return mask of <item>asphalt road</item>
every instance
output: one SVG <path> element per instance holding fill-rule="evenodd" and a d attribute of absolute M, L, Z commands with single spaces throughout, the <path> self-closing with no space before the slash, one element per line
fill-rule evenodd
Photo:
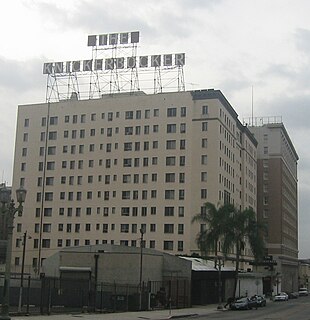
<path fill-rule="evenodd" d="M 284 302 L 269 302 L 266 307 L 256 309 L 248 310 L 233 311 L 231 310 L 217 313 L 199 317 L 199 319 L 227 319 L 240 320 L 244 319 L 251 320 L 310 320 L 310 296 L 306 297 L 302 297 Z"/>

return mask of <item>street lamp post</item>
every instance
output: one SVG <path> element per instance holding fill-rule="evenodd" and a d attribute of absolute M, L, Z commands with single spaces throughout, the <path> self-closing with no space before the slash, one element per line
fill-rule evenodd
<path fill-rule="evenodd" d="M 216 257 L 215 260 L 215 266 L 218 270 L 218 305 L 217 309 L 220 310 L 224 309 L 223 308 L 222 303 L 222 284 L 221 269 L 223 265 L 224 267 L 224 259 L 220 257 Z"/>
<path fill-rule="evenodd" d="M 22 261 L 21 278 L 20 289 L 19 293 L 19 297 L 18 312 L 20 313 L 22 309 L 22 305 L 23 289 L 24 270 L 25 262 L 25 254 L 27 238 L 27 232 L 26 230 L 23 236 L 23 248 Z M 30 235 L 28 238 L 29 239 L 31 239 Z"/>
<path fill-rule="evenodd" d="M 1 214 L 6 216 L 5 218 L 7 230 L 7 242 L 5 266 L 4 283 L 2 297 L 2 301 L 0 319 L 3 320 L 10 320 L 9 311 L 9 304 L 10 306 L 9 297 L 10 282 L 11 270 L 12 246 L 12 240 L 14 217 L 16 212 L 22 212 L 23 208 L 22 204 L 24 203 L 26 195 L 26 190 L 22 187 L 16 190 L 16 198 L 19 205 L 16 209 L 15 205 L 14 200 L 11 200 L 11 191 L 4 186 L 4 187 L 0 189 Z"/>
<path fill-rule="evenodd" d="M 143 261 L 143 239 L 144 231 L 141 227 L 140 231 L 141 235 L 140 242 L 140 269 L 139 286 L 139 310 L 143 309 L 142 308 L 142 279 Z"/>

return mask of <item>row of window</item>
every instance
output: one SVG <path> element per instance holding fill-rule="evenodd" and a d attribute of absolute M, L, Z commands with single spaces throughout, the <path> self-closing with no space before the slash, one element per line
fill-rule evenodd
<path fill-rule="evenodd" d="M 120 233 L 138 233 L 138 230 L 142 230 L 146 233 L 146 224 L 141 224 L 141 227 L 138 229 L 138 224 L 120 224 L 119 229 Z M 178 234 L 184 234 L 184 224 L 163 224 L 163 233 L 168 234 L 174 234 L 175 232 Z M 59 232 L 65 232 L 69 233 L 73 232 L 78 233 L 81 231 L 81 224 L 79 223 L 74 224 L 68 223 L 67 224 L 59 223 L 57 228 Z M 109 233 L 109 224 L 105 223 L 102 225 L 98 223 L 94 225 L 96 231 L 101 231 L 104 233 Z M 48 223 L 44 223 L 42 226 L 42 232 L 47 233 L 52 233 L 52 224 Z M 157 224 L 149 224 L 149 232 L 158 232 Z M 92 226 L 89 222 L 84 225 L 84 231 L 92 231 Z M 34 226 L 34 233 L 40 233 L 40 224 L 36 223 Z M 115 230 L 115 224 L 110 224 L 110 230 L 113 231 Z M 16 246 L 19 247 L 21 240 L 19 237 L 16 241 Z"/>
<path fill-rule="evenodd" d="M 177 124 L 167 124 L 166 129 L 166 133 L 186 133 L 186 123 L 180 123 L 179 131 L 177 131 Z M 66 138 L 77 139 L 78 137 L 78 130 L 71 130 L 71 135 L 69 130 L 65 130 L 62 137 Z M 58 132 L 56 131 L 48 131 L 48 140 L 52 141 L 57 140 Z M 83 140 L 86 136 L 86 132 L 85 129 L 79 129 L 79 138 Z M 125 130 L 125 135 L 129 135 L 133 134 L 133 127 L 126 127 Z M 148 135 L 150 132 L 150 126 L 146 124 L 143 128 L 144 134 Z M 202 126 L 201 131 L 208 131 L 208 122 L 202 122 Z M 23 135 L 23 141 L 28 143 L 29 139 L 29 133 L 26 131 Z M 40 141 L 46 141 L 46 132 L 42 131 L 40 135 Z M 135 134 L 140 136 L 141 132 L 141 126 L 135 126 Z M 92 137 L 96 136 L 96 129 L 92 128 L 89 133 L 89 136 Z M 160 131 L 158 125 L 153 125 L 153 133 Z M 112 128 L 107 128 L 107 136 L 112 136 Z M 115 129 L 115 134 L 119 133 L 119 129 L 117 126 Z M 100 129 L 101 134 L 104 134 L 104 128 Z"/>
<path fill-rule="evenodd" d="M 181 200 L 185 200 L 185 189 L 176 190 L 164 190 L 164 199 L 168 200 L 172 200 L 176 199 Z M 65 192 L 61 191 L 59 194 L 59 199 L 62 200 L 74 201 L 74 200 L 78 201 L 82 201 L 82 191 L 75 192 L 77 193 L 71 192 Z M 139 200 L 139 190 L 128 190 L 121 192 L 121 198 L 124 200 Z M 142 200 L 147 200 L 149 197 L 153 199 L 157 198 L 157 190 L 140 190 Z M 97 197 L 100 198 L 102 197 L 105 200 L 109 200 L 111 196 L 114 198 L 116 197 L 116 191 L 103 191 L 105 192 L 97 191 Z M 44 192 L 44 201 L 55 201 L 54 192 Z M 93 199 L 93 191 L 86 191 L 86 199 L 90 200 Z M 36 201 L 41 203 L 42 199 L 42 193 L 38 192 L 36 196 Z"/>
<path fill-rule="evenodd" d="M 158 157 L 145 157 L 141 158 L 123 158 L 123 167 L 140 167 L 140 165 L 147 168 L 150 164 L 153 165 L 158 165 Z M 85 160 L 77 160 L 65 161 L 65 160 L 61 162 L 61 168 L 66 169 L 68 168 L 72 170 L 76 169 L 83 169 Z M 177 166 L 177 156 L 166 156 L 166 166 Z M 46 166 L 46 170 L 55 170 L 56 166 L 56 161 L 47 161 Z M 186 162 L 184 161 L 186 160 L 185 156 L 179 156 L 179 166 L 185 166 Z M 92 169 L 95 165 L 95 160 L 91 159 L 88 162 L 88 167 Z M 105 167 L 110 169 L 111 165 L 111 159 L 105 159 Z M 27 166 L 26 162 L 22 162 L 20 167 L 22 172 L 26 171 Z M 44 163 L 39 161 L 38 171 L 44 171 Z M 206 164 L 207 160 L 207 155 L 202 155 L 202 164 Z M 101 167 L 103 164 L 103 160 L 99 159 L 98 163 Z M 113 164 L 117 165 L 119 159 L 114 159 Z"/>
<path fill-rule="evenodd" d="M 70 123 L 70 117 L 73 124 L 80 123 L 86 123 L 86 114 L 81 114 L 80 116 L 76 115 L 65 115 L 64 120 L 65 123 Z M 137 110 L 135 111 L 125 111 L 124 116 L 126 120 L 138 119 L 142 119 L 142 110 Z M 177 117 L 177 112 L 179 108 L 175 107 L 168 107 L 166 115 L 168 117 Z M 120 118 L 120 112 L 107 112 L 107 121 L 113 121 L 113 117 L 115 113 L 115 118 Z M 58 116 L 50 116 L 49 119 L 49 125 L 58 125 Z M 187 108 L 185 106 L 181 106 L 179 111 L 180 113 L 180 117 L 186 117 L 187 112 Z M 144 119 L 150 119 L 151 115 L 151 109 L 146 109 L 143 113 Z M 97 113 L 90 113 L 90 121 L 97 121 Z M 208 106 L 202 106 L 202 114 L 204 115 L 208 114 Z M 159 117 L 159 108 L 155 108 L 153 111 L 153 117 Z M 29 117 L 24 120 L 24 127 L 29 127 L 30 123 Z M 43 117 L 41 121 L 41 126 L 46 126 L 47 122 L 47 118 Z M 103 120 L 106 118 L 105 113 L 101 113 L 101 119 Z"/>
<path fill-rule="evenodd" d="M 150 207 L 131 207 L 125 206 L 120 208 L 120 214 L 123 216 L 138 216 L 139 214 L 142 216 L 146 216 L 150 213 L 152 215 L 157 215 L 157 207 L 152 206 Z M 95 211 L 97 215 L 102 213 L 104 217 L 105 216 L 109 216 L 109 214 L 116 214 L 116 207 L 102 207 L 104 208 L 98 207 L 94 208 L 90 207 L 85 207 L 84 209 L 86 215 L 90 215 Z M 163 215 L 171 217 L 176 215 L 179 217 L 184 217 L 185 213 L 185 207 L 183 206 L 173 207 L 175 206 L 166 206 L 163 210 Z M 77 218 L 81 216 L 82 212 L 82 208 L 80 207 L 73 208 L 71 207 L 66 208 L 60 207 L 58 211 L 59 216 L 64 216 L 66 210 L 66 215 L 69 217 L 73 216 L 74 213 Z M 51 217 L 53 213 L 53 208 L 44 208 L 43 213 L 43 217 Z M 35 213 L 35 217 L 39 218 L 41 215 L 41 209 L 36 207 Z M 17 232 L 21 232 L 22 225 L 19 222 L 17 225 Z M 202 188 L 202 194 L 207 195 L 207 190 Z"/>

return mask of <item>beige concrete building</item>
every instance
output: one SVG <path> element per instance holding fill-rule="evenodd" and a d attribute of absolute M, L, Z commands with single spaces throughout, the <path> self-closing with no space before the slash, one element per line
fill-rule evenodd
<path fill-rule="evenodd" d="M 298 287 L 298 219 L 297 166 L 298 156 L 291 140 L 282 122 L 278 122 L 274 123 L 272 119 L 266 118 L 260 126 L 254 126 L 248 127 L 258 141 L 258 214 L 258 218 L 266 224 L 268 228 L 266 239 L 268 253 L 277 261 L 277 265 L 273 273 L 277 275 L 277 279 L 280 279 L 280 289 L 289 292 L 297 291 Z"/>
<path fill-rule="evenodd" d="M 203 210 L 203 204 L 208 201 L 217 204 L 230 202 L 243 209 L 251 206 L 256 212 L 256 150 L 257 142 L 247 128 L 241 124 L 234 109 L 219 90 L 209 90 L 152 94 L 128 94 L 104 95 L 101 99 L 83 100 L 69 100 L 52 103 L 21 105 L 18 109 L 13 184 L 14 188 L 23 184 L 28 191 L 23 215 L 16 217 L 15 240 L 13 251 L 13 262 L 18 270 L 22 260 L 22 247 L 20 237 L 26 230 L 31 239 L 27 241 L 26 265 L 38 270 L 43 260 L 64 247 L 100 244 L 119 244 L 129 246 L 140 246 L 141 228 L 145 247 L 173 254 L 190 254 L 198 251 L 195 240 L 201 226 L 191 223 L 192 217 Z M 250 252 L 246 250 L 244 255 L 248 256 Z"/>

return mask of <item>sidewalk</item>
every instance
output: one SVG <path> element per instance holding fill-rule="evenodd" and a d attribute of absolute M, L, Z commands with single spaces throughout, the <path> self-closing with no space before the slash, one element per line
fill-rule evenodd
<path fill-rule="evenodd" d="M 70 314 L 44 315 L 22 316 L 15 316 L 11 319 L 20 320 L 73 320 L 79 319 L 102 320 L 139 320 L 143 319 L 150 320 L 156 320 L 175 319 L 188 317 L 193 316 L 201 315 L 205 315 L 218 312 L 222 312 L 217 310 L 217 305 L 213 305 L 203 306 L 199 306 L 191 308 L 182 309 L 164 310 L 134 312 L 113 313 L 99 314 L 79 313 L 81 314 Z"/>

